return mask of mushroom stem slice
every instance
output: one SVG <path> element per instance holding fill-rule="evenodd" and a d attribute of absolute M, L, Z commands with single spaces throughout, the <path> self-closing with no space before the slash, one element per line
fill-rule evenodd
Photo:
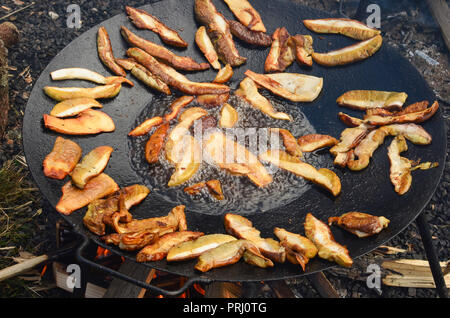
<path fill-rule="evenodd" d="M 249 44 L 259 46 L 269 47 L 272 43 L 272 37 L 264 32 L 257 31 L 253 31 L 238 21 L 228 20 L 228 24 L 229 24 L 232 35 Z"/>
<path fill-rule="evenodd" d="M 371 215 L 366 213 L 356 212 L 349 212 L 337 217 L 331 217 L 327 220 L 329 225 L 335 224 L 344 229 L 356 235 L 361 238 L 371 236 L 379 233 L 382 229 L 387 228 L 390 221 L 382 216 L 380 217 Z"/>
<path fill-rule="evenodd" d="M 366 40 L 378 35 L 381 33 L 378 29 L 371 28 L 364 24 L 359 21 L 350 19 L 342 18 L 330 18 L 326 19 L 303 20 L 304 25 L 310 30 L 319 33 L 328 33 L 341 34 L 352 38 L 358 40 Z"/>
<path fill-rule="evenodd" d="M 75 168 L 71 173 L 72 181 L 78 188 L 83 189 L 89 180 L 103 172 L 106 167 L 114 148 L 107 146 L 101 146 L 96 148 L 86 155 L 78 165 Z"/>
<path fill-rule="evenodd" d="M 91 108 L 101 108 L 104 106 L 94 99 L 90 98 L 77 98 L 73 99 L 65 100 L 59 103 L 51 110 L 50 115 L 60 118 L 75 116 L 84 111 Z"/>
<path fill-rule="evenodd" d="M 373 90 L 353 90 L 345 93 L 338 97 L 337 101 L 338 105 L 354 109 L 363 110 L 374 108 L 395 109 L 401 109 L 406 100 L 408 95 L 406 93 L 402 92 L 377 91 Z"/>
<path fill-rule="evenodd" d="M 337 139 L 333 137 L 328 135 L 314 134 L 308 134 L 310 135 L 305 135 L 299 138 L 298 138 L 297 142 L 299 146 L 301 151 L 306 152 L 312 152 L 318 149 L 326 147 L 331 147 L 337 144 L 338 140 Z"/>
<path fill-rule="evenodd" d="M 80 146 L 76 143 L 68 139 L 63 138 L 58 136 L 55 141 L 54 146 L 52 150 L 46 157 L 43 162 L 43 171 L 45 176 L 51 178 L 61 180 L 65 178 L 75 167 L 79 161 L 82 155 L 82 150 Z"/>
<path fill-rule="evenodd" d="M 115 74 L 119 76 L 125 77 L 126 73 L 124 69 L 116 63 L 114 57 L 110 40 L 108 33 L 105 27 L 100 27 L 98 31 L 97 38 L 97 43 L 98 53 L 99 57 L 103 64 Z"/>
<path fill-rule="evenodd" d="M 91 88 L 69 87 L 54 87 L 48 86 L 44 87 L 44 92 L 50 97 L 57 101 L 62 101 L 70 99 L 81 98 L 101 99 L 106 98 L 112 98 L 118 95 L 121 89 L 121 85 L 119 82 L 115 84 L 110 84 Z"/>
<path fill-rule="evenodd" d="M 295 138 L 290 131 L 286 129 L 274 128 L 270 128 L 269 131 L 273 133 L 279 134 L 283 140 L 283 143 L 286 150 L 289 154 L 295 157 L 301 157 L 304 155 L 303 154 L 300 147 Z"/>
<path fill-rule="evenodd" d="M 238 112 L 230 105 L 227 103 L 225 103 L 222 108 L 221 111 L 221 116 L 220 118 L 219 125 L 224 128 L 230 128 L 234 127 L 237 122 L 239 118 Z"/>
<path fill-rule="evenodd" d="M 252 31 L 262 32 L 266 32 L 266 29 L 259 14 L 247 0 L 224 0 L 227 4 L 230 9 L 242 24 Z"/>
<path fill-rule="evenodd" d="M 167 95 L 171 95 L 171 91 L 168 85 L 164 82 L 158 77 L 153 75 L 150 71 L 140 64 L 139 63 L 135 63 L 135 64 L 131 70 L 132 75 L 134 76 L 147 86 L 154 89 Z"/>
<path fill-rule="evenodd" d="M 153 127 L 161 125 L 163 122 L 163 118 L 159 116 L 157 116 L 146 120 L 131 131 L 128 135 L 131 136 L 135 137 L 144 135 L 151 131 Z"/>
<path fill-rule="evenodd" d="M 199 48 L 201 50 L 205 57 L 215 70 L 216 69 L 220 69 L 221 67 L 217 53 L 212 42 L 208 35 L 204 26 L 200 26 L 196 33 L 195 40 L 195 41 Z"/>

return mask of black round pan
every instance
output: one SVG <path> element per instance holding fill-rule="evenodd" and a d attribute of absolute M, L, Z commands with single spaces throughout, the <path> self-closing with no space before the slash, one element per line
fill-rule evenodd
<path fill-rule="evenodd" d="M 263 237 L 273 237 L 273 227 L 281 227 L 294 232 L 303 233 L 303 224 L 306 213 L 310 212 L 323 221 L 348 211 L 360 211 L 386 217 L 391 220 L 389 227 L 376 236 L 360 239 L 336 227 L 331 227 L 337 241 L 348 247 L 351 256 L 355 258 L 367 253 L 400 233 L 416 218 L 429 201 L 437 185 L 443 170 L 446 147 L 442 110 L 422 125 L 433 136 L 433 143 L 428 146 L 416 146 L 408 143 L 409 149 L 404 155 L 408 158 L 439 162 L 439 167 L 431 170 L 414 172 L 411 190 L 402 197 L 396 194 L 389 179 L 389 165 L 386 150 L 390 137 L 375 154 L 368 168 L 358 173 L 333 167 L 331 155 L 326 151 L 319 154 L 325 162 L 340 176 L 342 184 L 342 193 L 335 199 L 316 186 L 312 186 L 295 200 L 290 202 L 279 201 L 269 210 L 256 209 L 246 215 L 261 232 Z M 361 89 L 404 91 L 409 95 L 407 104 L 427 99 L 431 104 L 436 97 L 413 66 L 389 45 L 383 44 L 382 48 L 371 58 L 354 64 L 340 67 L 328 68 L 315 64 L 309 69 L 301 68 L 295 63 L 286 72 L 310 74 L 324 78 L 323 91 L 314 102 L 294 104 L 290 107 L 299 107 L 318 133 L 328 134 L 338 138 L 345 127 L 337 118 L 338 111 L 345 111 L 351 115 L 362 117 L 362 113 L 341 108 L 336 103 L 336 98 L 348 90 Z M 110 35 L 115 55 L 123 57 L 127 47 L 120 35 L 120 26 L 124 25 L 144 37 L 161 44 L 159 37 L 152 32 L 136 30 L 124 13 L 101 23 L 76 39 L 57 55 L 43 72 L 33 88 L 24 116 L 23 135 L 25 155 L 33 177 L 44 195 L 52 205 L 56 205 L 61 195 L 61 186 L 69 179 L 58 181 L 46 178 L 42 171 L 43 158 L 51 151 L 57 134 L 44 128 L 42 114 L 49 113 L 55 102 L 44 95 L 43 87 L 47 85 L 58 86 L 92 86 L 82 81 L 52 82 L 48 73 L 61 68 L 72 67 L 84 67 L 105 74 L 109 74 L 98 58 L 96 48 L 96 35 L 99 26 L 105 26 Z M 115 132 L 83 137 L 69 137 L 82 147 L 84 155 L 99 145 L 109 145 L 115 149 L 106 171 L 121 187 L 144 182 L 132 166 L 130 143 L 127 134 L 134 126 L 139 115 L 156 96 L 135 79 L 130 77 L 137 85 L 133 88 L 123 86 L 120 94 L 112 100 L 105 101 L 103 110 L 113 118 L 116 124 Z M 242 262 L 202 274 L 194 270 L 195 261 L 183 262 L 174 264 L 161 261 L 145 264 L 157 269 L 193 278 L 198 277 L 222 281 L 255 281 L 284 279 L 323 270 L 335 264 L 316 258 L 308 264 L 305 273 L 299 267 L 288 263 L 275 265 L 272 269 L 259 269 Z M 316 51 L 323 52 L 353 44 L 354 40 L 338 35 L 320 35 L 309 32 L 302 24 L 302 19 L 327 18 L 330 14 L 285 1 L 252 0 L 252 4 L 261 15 L 270 35 L 278 27 L 285 26 L 291 34 L 312 34 Z M 198 27 L 194 17 L 194 1 L 167 0 L 142 7 L 176 29 L 189 44 L 187 49 L 179 53 L 193 58 L 198 61 L 206 61 L 194 43 L 195 32 Z M 166 190 L 165 184 L 154 188 L 144 202 L 132 209 L 135 218 L 146 218 L 166 215 L 173 206 L 187 202 L 168 202 L 163 195 Z M 193 211 L 187 203 L 186 213 L 189 229 L 207 234 L 224 233 L 223 215 L 212 215 L 210 211 Z M 248 69 L 261 74 L 269 48 L 254 48 L 236 41 L 240 54 L 248 58 L 247 63 L 235 70 L 231 85 L 234 90 L 244 77 L 243 73 Z M 80 233 L 105 246 L 98 237 L 90 233 L 82 224 L 85 208 L 63 217 Z M 193 81 L 211 81 L 217 72 L 210 70 L 187 75 Z M 233 16 L 223 1 L 213 1 L 218 9 L 230 20 Z M 115 247 L 108 246 L 112 251 L 134 260 L 135 253 L 126 253 Z M 241 213 L 237 208 L 229 213 Z"/>

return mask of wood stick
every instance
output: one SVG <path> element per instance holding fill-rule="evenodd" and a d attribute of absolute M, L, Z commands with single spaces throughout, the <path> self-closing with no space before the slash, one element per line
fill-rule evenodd
<path fill-rule="evenodd" d="M 0 270 L 0 282 L 7 279 L 11 278 L 23 273 L 48 260 L 50 256 L 46 255 L 40 255 L 42 256 L 35 257 L 25 261 L 6 268 Z"/>
<path fill-rule="evenodd" d="M 450 8 L 445 0 L 426 0 L 431 13 L 439 26 L 441 30 L 444 41 L 448 49 L 450 50 Z"/>

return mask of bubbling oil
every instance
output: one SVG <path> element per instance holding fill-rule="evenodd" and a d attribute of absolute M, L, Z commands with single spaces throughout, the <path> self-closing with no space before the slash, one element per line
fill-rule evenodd
<path fill-rule="evenodd" d="M 274 181 L 264 188 L 259 188 L 245 176 L 236 176 L 207 162 L 203 161 L 198 171 L 187 183 L 171 188 L 167 184 L 174 170 L 173 165 L 167 161 L 164 150 L 161 151 L 158 163 L 150 165 L 145 158 L 145 146 L 153 130 L 148 135 L 139 137 L 130 137 L 128 143 L 132 167 L 142 179 L 143 183 L 152 190 L 152 195 L 157 195 L 176 205 L 184 204 L 188 207 L 189 211 L 213 215 L 221 215 L 225 213 L 234 213 L 245 215 L 266 211 L 283 206 L 295 200 L 304 194 L 308 189 L 314 185 L 302 178 L 266 163 L 262 163 L 272 175 Z M 217 128 L 226 134 L 228 138 L 235 136 L 240 143 L 252 150 L 253 154 L 257 155 L 269 149 L 274 145 L 265 144 L 265 140 L 272 140 L 267 128 L 280 128 L 289 130 L 295 137 L 316 133 L 314 128 L 301 110 L 301 106 L 278 98 L 262 92 L 264 96 L 270 100 L 276 111 L 284 112 L 292 116 L 293 121 L 279 120 L 271 118 L 253 107 L 243 99 L 234 95 L 230 96 L 228 103 L 237 110 L 240 119 L 232 129 Z M 151 102 L 143 110 L 136 120 L 135 126 L 152 117 L 170 113 L 169 106 L 178 97 L 170 96 L 155 96 Z M 205 188 L 196 196 L 185 193 L 183 188 L 207 180 L 217 179 L 221 181 L 225 199 L 220 201 L 213 198 Z M 329 164 L 319 153 L 304 153 L 302 160 L 318 168 L 330 168 Z M 210 115 L 215 117 L 219 123 L 221 107 L 215 107 L 207 110 Z M 201 107 L 195 100 L 179 113 L 181 113 L 189 107 Z M 282 140 L 278 138 L 276 149 L 284 149 Z M 202 121 L 198 120 L 191 129 L 196 132 L 196 125 Z M 172 120 L 171 129 L 177 124 L 177 120 Z M 258 147 L 254 150 L 255 140 Z M 242 136 L 243 132 L 247 135 Z"/>

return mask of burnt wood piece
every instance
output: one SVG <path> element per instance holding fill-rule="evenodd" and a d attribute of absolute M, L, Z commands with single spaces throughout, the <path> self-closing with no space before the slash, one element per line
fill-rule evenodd
<path fill-rule="evenodd" d="M 297 298 L 290 287 L 287 284 L 285 280 L 276 280 L 274 281 L 268 281 L 267 284 L 272 290 L 278 298 Z"/>
<path fill-rule="evenodd" d="M 324 272 L 320 272 L 309 275 L 306 276 L 310 282 L 319 294 L 324 298 L 340 298 L 339 294 L 337 292 L 333 286 L 323 273 Z"/>

